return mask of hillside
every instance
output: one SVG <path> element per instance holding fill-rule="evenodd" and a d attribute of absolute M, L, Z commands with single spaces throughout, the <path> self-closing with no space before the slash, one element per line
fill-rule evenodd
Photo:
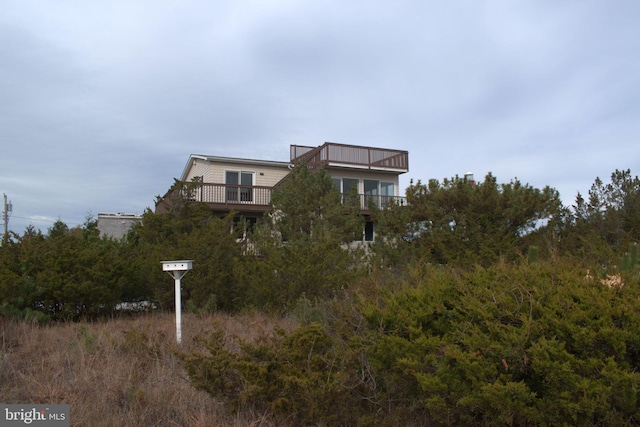
<path fill-rule="evenodd" d="M 198 391 L 191 385 L 175 353 L 178 349 L 175 340 L 175 317 L 170 314 L 154 314 L 89 323 L 58 323 L 46 326 L 0 318 L 0 401 L 16 403 L 70 403 L 72 426 L 225 426 L 269 425 L 260 415 L 247 411 L 236 414 L 227 414 L 222 405 L 203 391 Z M 291 328 L 292 322 L 259 315 L 215 315 L 202 317 L 186 314 L 183 319 L 183 347 L 187 349 L 195 334 L 211 331 L 213 323 L 247 340 L 252 340 L 264 333 L 269 333 L 275 326 Z"/>

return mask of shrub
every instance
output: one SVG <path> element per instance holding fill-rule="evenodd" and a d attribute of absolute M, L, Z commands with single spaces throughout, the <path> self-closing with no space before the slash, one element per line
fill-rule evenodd
<path fill-rule="evenodd" d="M 254 344 L 240 341 L 239 352 L 232 352 L 227 348 L 233 343 L 225 341 L 222 331 L 216 330 L 208 338 L 199 340 L 203 347 L 181 355 L 186 369 L 194 385 L 225 401 L 235 409 L 251 407 L 267 411 L 272 414 L 278 422 L 296 425 L 319 424 L 356 425 L 371 414 L 356 390 L 362 385 L 354 382 L 352 363 L 356 359 L 353 352 L 336 338 L 331 336 L 323 326 L 313 323 L 288 333 L 280 331 L 273 337 Z"/>
<path fill-rule="evenodd" d="M 422 279 L 397 292 L 382 291 L 376 301 L 365 304 L 363 311 L 371 329 L 371 345 L 367 350 L 377 382 L 383 387 L 389 401 L 395 401 L 407 412 L 430 419 L 439 425 L 620 425 L 640 420 L 636 388 L 640 383 L 640 376 L 636 371 L 638 360 L 638 333 L 640 329 L 638 290 L 634 288 L 611 289 L 593 280 L 585 280 L 583 274 L 567 266 L 525 262 L 521 265 L 502 265 L 461 273 L 441 267 L 425 266 L 420 275 Z"/>

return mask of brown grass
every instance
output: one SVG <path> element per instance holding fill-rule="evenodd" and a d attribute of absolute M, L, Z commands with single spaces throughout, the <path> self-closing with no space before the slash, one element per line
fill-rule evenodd
<path fill-rule="evenodd" d="M 258 314 L 237 316 L 217 315 L 202 317 L 187 314 L 183 316 L 182 346 L 177 345 L 175 335 L 175 317 L 171 314 L 150 314 L 132 318 L 124 318 L 92 323 L 64 323 L 42 326 L 31 323 L 0 319 L 0 403 L 70 404 L 71 426 L 265 426 L 270 425 L 265 415 L 251 413 L 229 414 L 222 405 L 206 393 L 195 389 L 191 386 L 176 354 L 178 350 L 186 350 L 194 343 L 193 338 L 198 334 L 206 335 L 216 327 L 222 327 L 226 334 L 238 336 L 244 340 L 253 341 L 272 332 L 275 327 L 292 328 L 292 322 L 285 319 L 277 319 Z"/>

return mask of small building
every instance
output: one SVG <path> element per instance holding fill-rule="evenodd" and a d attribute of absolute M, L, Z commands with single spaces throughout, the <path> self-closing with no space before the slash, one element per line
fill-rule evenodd
<path fill-rule="evenodd" d="M 108 237 L 116 239 L 120 239 L 126 236 L 130 229 L 136 224 L 142 221 L 142 215 L 123 213 L 98 213 L 97 227 L 101 237 Z"/>

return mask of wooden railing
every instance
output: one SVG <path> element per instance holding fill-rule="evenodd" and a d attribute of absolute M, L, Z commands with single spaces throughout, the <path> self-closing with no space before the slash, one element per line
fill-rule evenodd
<path fill-rule="evenodd" d="M 273 187 L 221 184 L 204 183 L 191 189 L 189 194 L 183 194 L 184 198 L 191 201 L 209 203 L 213 208 L 226 209 L 252 209 L 265 210 L 269 207 L 273 190 Z M 401 205 L 406 205 L 406 199 L 405 197 L 357 194 L 361 210 L 368 211 L 371 203 L 381 209 L 387 208 L 390 204 Z M 342 194 L 343 203 L 347 201 L 351 194 Z"/>
<path fill-rule="evenodd" d="M 408 171 L 408 151 L 356 146 L 332 143 L 329 142 L 319 147 L 311 147 L 291 145 L 290 155 L 292 163 L 306 163 L 312 168 L 334 164 L 345 166 L 352 166 L 357 168 L 378 169 L 390 169 L 403 172 Z"/>
<path fill-rule="evenodd" d="M 219 205 L 248 205 L 268 207 L 271 201 L 272 187 L 223 184 L 204 183 L 193 189 L 190 194 L 184 195 L 188 200 L 202 202 Z"/>

